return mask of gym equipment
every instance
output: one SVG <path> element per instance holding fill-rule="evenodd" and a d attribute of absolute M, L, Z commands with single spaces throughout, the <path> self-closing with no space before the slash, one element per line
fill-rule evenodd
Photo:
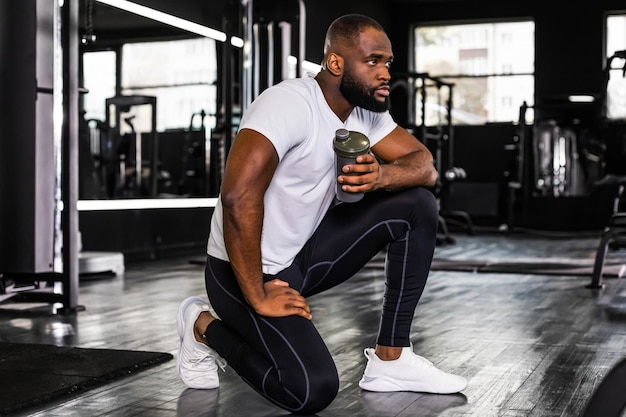
<path fill-rule="evenodd" d="M 458 210 L 450 210 L 447 205 L 450 189 L 453 183 L 467 178 L 467 173 L 463 168 L 454 166 L 454 131 L 452 123 L 453 95 L 454 84 L 446 82 L 437 77 L 433 77 L 426 73 L 409 72 L 409 73 L 394 74 L 395 81 L 391 84 L 392 102 L 391 111 L 398 122 L 418 137 L 433 153 L 436 167 L 440 174 L 434 191 L 439 200 L 440 208 L 440 229 L 442 233 L 438 239 L 439 244 L 454 243 L 454 239 L 450 236 L 445 218 L 456 218 L 461 220 L 466 227 L 469 234 L 473 234 L 473 226 L 471 218 L 467 212 Z M 399 93 L 405 93 L 399 103 L 404 107 L 394 107 L 393 97 L 398 97 Z"/>
<path fill-rule="evenodd" d="M 109 98 L 105 100 L 106 113 L 104 140 L 101 136 L 101 146 L 100 155 L 103 160 L 102 168 L 104 180 L 109 198 L 124 197 L 137 197 L 142 196 L 157 197 L 157 189 L 159 152 L 158 136 L 156 130 L 156 96 L 129 95 Z M 136 116 L 128 114 L 136 106 L 148 106 L 150 111 L 149 131 L 140 133 L 136 131 L 133 120 Z M 142 154 L 142 139 L 145 135 L 148 139 L 148 148 L 149 160 L 144 164 Z M 122 120 L 128 125 L 130 131 L 123 133 Z M 145 185 L 143 180 L 144 176 L 148 179 Z M 144 170 L 144 165 L 150 164 L 148 168 Z M 135 165 L 132 168 L 126 164 Z"/>
<path fill-rule="evenodd" d="M 516 213 L 533 198 L 542 199 L 583 196 L 588 194 L 596 176 L 597 166 L 603 155 L 597 155 L 598 151 L 593 134 L 586 126 L 573 121 L 559 121 L 550 118 L 539 120 L 537 115 L 541 112 L 567 111 L 566 104 L 560 103 L 556 105 L 529 105 L 524 101 L 520 107 L 518 123 L 512 143 L 505 145 L 505 149 L 513 153 L 513 167 L 508 171 L 509 177 L 507 183 L 508 192 L 506 230 L 513 230 L 517 222 Z M 534 110 L 536 121 L 532 124 L 526 123 L 528 110 Z"/>
<path fill-rule="evenodd" d="M 236 49 L 228 42 L 224 42 L 218 52 L 218 58 L 222 70 L 218 72 L 216 126 L 211 130 L 208 187 L 208 196 L 218 196 L 226 158 L 237 131 L 240 118 L 252 101 L 266 88 L 287 78 L 301 76 L 305 47 L 306 10 L 303 0 L 295 2 L 264 1 L 242 0 L 241 7 L 231 14 L 237 14 L 241 21 L 233 25 L 226 16 L 223 22 L 223 32 L 228 35 L 240 36 L 238 32 L 232 33 L 234 27 L 242 24 L 244 47 L 240 50 Z M 298 62 L 294 74 L 289 64 L 288 57 L 295 55 Z M 292 45 L 295 37 L 297 48 Z M 293 25 L 298 27 L 297 32 L 293 30 Z M 238 60 L 242 61 L 235 65 Z"/>
<path fill-rule="evenodd" d="M 293 7 L 296 3 L 286 4 L 282 2 L 253 2 L 253 0 L 244 0 L 244 40 L 250 43 L 249 51 L 244 48 L 244 58 L 242 88 L 243 101 L 242 108 L 243 113 L 247 107 L 264 89 L 285 79 L 302 76 L 302 64 L 305 57 L 306 9 L 303 0 L 297 0 L 297 8 Z M 292 26 L 297 26 L 298 30 L 295 36 L 297 40 L 296 52 L 292 53 Z M 291 74 L 288 59 L 292 54 L 297 59 L 295 73 Z"/>
<path fill-rule="evenodd" d="M 559 126 L 553 119 L 536 123 L 534 130 L 533 141 L 534 156 L 533 175 L 535 190 L 538 195 L 556 197 L 574 195 L 580 195 L 584 193 L 584 184 L 582 180 L 577 141 L 577 134 L 573 129 Z"/>
<path fill-rule="evenodd" d="M 508 194 L 507 203 L 506 223 L 505 224 L 506 231 L 511 231 L 516 223 L 515 214 L 517 205 L 526 198 L 526 174 L 525 167 L 526 149 L 529 132 L 529 128 L 526 123 L 526 114 L 530 106 L 524 101 L 520 107 L 518 119 L 519 120 L 516 133 L 513 138 L 513 143 L 505 145 L 504 149 L 513 153 L 513 159 L 512 168 L 509 172 L 509 177 L 507 183 Z"/>
<path fill-rule="evenodd" d="M 192 196 L 206 196 L 208 192 L 207 187 L 206 135 L 205 119 L 207 115 L 205 111 L 201 110 L 200 112 L 193 113 L 190 120 L 189 126 L 184 135 L 184 142 L 181 159 L 181 168 L 178 174 L 177 186 L 176 189 L 178 194 Z M 216 155 L 220 150 L 219 144 L 215 144 L 211 140 L 210 159 L 209 165 L 210 169 L 209 177 L 219 175 L 214 171 L 218 164 L 214 162 Z M 199 117 L 200 121 L 198 128 L 194 125 L 194 121 Z"/>
<path fill-rule="evenodd" d="M 626 185 L 626 176 L 622 175 L 623 165 L 617 164 L 607 164 L 607 170 L 617 172 L 606 175 L 601 182 L 617 185 L 617 192 L 614 198 L 612 214 L 607 225 L 604 229 L 596 252 L 595 258 L 594 269 L 591 281 L 587 288 L 594 289 L 598 289 L 603 287 L 602 276 L 607 250 L 611 245 L 618 248 L 626 246 L 626 212 L 623 208 L 624 202 L 624 192 Z M 622 71 L 622 76 L 626 78 L 626 50 L 615 52 L 612 56 L 608 58 L 605 69 L 605 86 L 602 98 L 602 115 L 603 121 L 606 117 L 607 109 L 607 88 L 612 68 L 612 64 L 615 59 L 624 59 L 624 64 Z M 626 404 L 622 404 L 623 409 Z"/>
<path fill-rule="evenodd" d="M 587 288 L 594 289 L 598 289 L 603 287 L 602 279 L 603 271 L 607 250 L 611 243 L 618 243 L 626 238 L 626 212 L 620 210 L 622 205 L 622 199 L 624 195 L 624 189 L 626 185 L 626 177 L 611 177 L 608 181 L 618 184 L 618 189 L 617 194 L 614 200 L 613 213 L 610 218 L 608 223 L 603 232 L 596 252 L 592 279 Z"/>

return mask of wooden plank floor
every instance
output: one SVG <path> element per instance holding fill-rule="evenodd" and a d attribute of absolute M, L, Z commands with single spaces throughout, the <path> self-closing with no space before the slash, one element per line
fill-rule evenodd
<path fill-rule="evenodd" d="M 624 279 L 606 279 L 604 290 L 587 290 L 590 277 L 432 271 L 425 292 L 417 310 L 411 337 L 416 351 L 444 369 L 465 376 L 470 383 L 462 395 L 433 395 L 413 393 L 371 393 L 361 391 L 357 384 L 365 365 L 362 349 L 374 343 L 384 282 L 380 268 L 366 268 L 343 285 L 310 299 L 315 320 L 337 363 L 341 380 L 340 393 L 331 406 L 317 415 L 324 417 L 494 416 L 579 417 L 594 389 L 614 364 L 626 355 L 626 314 L 609 313 L 605 304 L 626 294 Z M 128 265 L 123 276 L 81 280 L 79 301 L 87 309 L 74 315 L 51 315 L 47 306 L 36 308 L 32 305 L 0 305 L 0 340 L 6 342 L 47 343 L 70 346 L 161 351 L 177 354 L 178 344 L 176 317 L 178 303 L 188 295 L 204 295 L 203 266 L 189 261 L 195 256 Z M 36 416 L 147 416 L 276 417 L 288 414 L 261 398 L 240 380 L 230 367 L 222 374 L 220 390 L 204 391 L 186 389 L 176 375 L 174 360 L 75 397 L 21 414 Z M 599 237 L 567 237 L 480 235 L 458 236 L 455 244 L 436 248 L 436 257 L 463 259 L 510 259 L 535 256 L 578 259 L 593 257 Z M 608 253 L 610 258 L 626 258 L 626 249 Z"/>

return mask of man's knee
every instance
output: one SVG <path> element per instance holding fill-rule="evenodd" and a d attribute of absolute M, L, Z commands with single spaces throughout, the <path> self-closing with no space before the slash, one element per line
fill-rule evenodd
<path fill-rule="evenodd" d="M 439 210 L 438 203 L 435 196 L 429 189 L 421 187 L 413 187 L 398 193 L 395 199 L 396 208 L 401 205 L 406 209 L 409 220 L 413 223 L 417 222 L 424 223 L 437 224 L 439 217 Z"/>
<path fill-rule="evenodd" d="M 309 381 L 310 383 L 308 392 L 302 405 L 299 410 L 294 412 L 298 414 L 314 414 L 328 407 L 335 398 L 338 392 L 339 386 L 339 381 L 336 373 L 330 372 L 326 374 L 311 375 Z"/>

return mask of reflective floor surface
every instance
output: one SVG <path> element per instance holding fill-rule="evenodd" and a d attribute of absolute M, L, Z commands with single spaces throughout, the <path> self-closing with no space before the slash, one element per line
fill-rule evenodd
<path fill-rule="evenodd" d="M 432 417 L 436 416 L 519 417 L 579 416 L 596 387 L 613 365 L 626 356 L 626 303 L 624 279 L 606 278 L 603 290 L 588 290 L 589 276 L 543 275 L 432 271 L 414 320 L 412 339 L 415 351 L 445 370 L 465 376 L 470 383 L 461 395 L 434 395 L 415 393 L 371 393 L 361 391 L 357 385 L 365 365 L 364 348 L 374 344 L 384 283 L 380 267 L 367 267 L 343 285 L 309 299 L 317 326 L 335 357 L 341 380 L 339 396 L 319 417 Z M 48 305 L 0 304 L 0 342 L 46 343 L 81 347 L 162 351 L 177 355 L 178 343 L 176 316 L 179 301 L 190 295 L 204 296 L 203 267 L 202 255 L 127 265 L 124 275 L 81 278 L 79 300 L 86 310 L 68 315 L 52 314 Z M 74 397 L 20 414 L 34 416 L 150 416 L 273 417 L 289 415 L 252 391 L 229 367 L 221 376 L 220 389 L 205 391 L 187 389 L 176 375 L 174 360 Z M 458 235 L 454 244 L 436 247 L 435 258 L 510 259 L 535 256 L 568 259 L 593 258 L 599 237 L 548 236 Z M 626 249 L 609 252 L 610 259 L 626 260 Z"/>

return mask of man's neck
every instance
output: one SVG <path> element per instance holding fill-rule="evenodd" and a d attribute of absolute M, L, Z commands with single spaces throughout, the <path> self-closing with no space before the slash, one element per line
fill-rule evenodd
<path fill-rule="evenodd" d="M 345 122 L 354 108 L 346 99 L 339 90 L 339 80 L 327 71 L 323 69 L 314 77 L 320 87 L 327 103 L 332 110 L 342 122 Z"/>

